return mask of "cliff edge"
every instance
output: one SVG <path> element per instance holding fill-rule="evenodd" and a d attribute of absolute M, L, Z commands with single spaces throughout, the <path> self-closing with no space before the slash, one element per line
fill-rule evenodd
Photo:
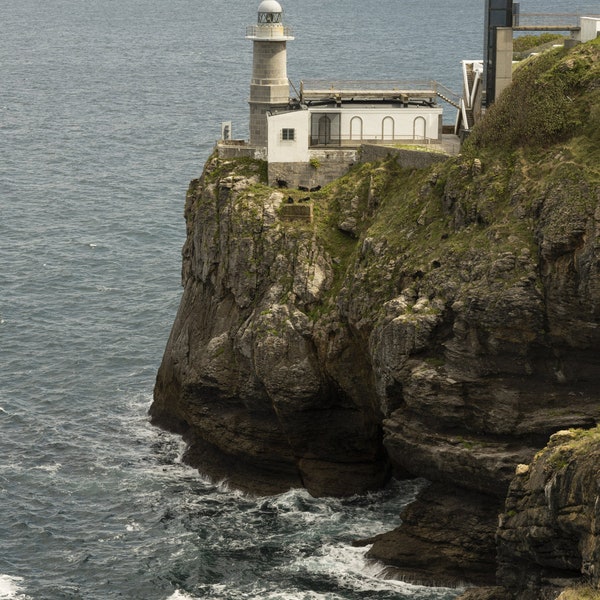
<path fill-rule="evenodd" d="M 272 493 L 303 485 L 314 495 L 348 495 L 379 487 L 390 477 L 422 476 L 433 482 L 405 512 L 401 528 L 371 540 L 369 555 L 395 567 L 401 575 L 425 582 L 494 584 L 497 565 L 496 528 L 517 464 L 528 465 L 554 432 L 574 427 L 593 429 L 600 415 L 600 45 L 597 40 L 568 51 L 556 50 L 527 62 L 463 147 L 462 155 L 424 170 L 401 169 L 394 160 L 356 166 L 344 177 L 315 193 L 267 188 L 262 163 L 245 160 L 222 161 L 216 153 L 208 160 L 201 178 L 191 183 L 186 200 L 187 237 L 183 251 L 183 297 L 158 373 L 151 413 L 152 422 L 183 434 L 188 446 L 185 459 L 203 472 L 251 492 Z M 312 206 L 312 222 L 283 220 L 286 205 Z M 574 581 L 585 569 L 574 561 L 565 567 Z M 499 533 L 500 548 L 509 548 L 510 534 Z M 511 582 L 513 591 L 534 584 Z"/>

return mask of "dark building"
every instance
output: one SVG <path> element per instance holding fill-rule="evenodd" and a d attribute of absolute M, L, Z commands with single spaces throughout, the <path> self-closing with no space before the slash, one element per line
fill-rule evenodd
<path fill-rule="evenodd" d="M 513 0 L 486 0 L 485 24 L 484 33 L 484 70 L 485 86 L 484 105 L 489 106 L 495 101 L 496 95 L 496 73 L 497 27 L 513 27 Z"/>

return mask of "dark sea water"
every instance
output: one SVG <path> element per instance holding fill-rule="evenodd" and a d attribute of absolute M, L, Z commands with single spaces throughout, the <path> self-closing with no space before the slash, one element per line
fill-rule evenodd
<path fill-rule="evenodd" d="M 149 426 L 147 416 L 154 379 L 180 297 L 180 249 L 184 240 L 183 203 L 188 180 L 199 175 L 225 120 L 233 120 L 235 137 L 246 137 L 251 44 L 244 39 L 245 25 L 254 24 L 258 2 L 189 0 L 3 0 L 0 29 L 0 599 L 251 599 L 452 599 L 458 590 L 424 588 L 382 579 L 379 565 L 366 563 L 363 549 L 352 548 L 350 541 L 397 526 L 401 508 L 412 499 L 422 482 L 397 483 L 380 493 L 346 500 L 313 499 L 300 489 L 272 498 L 252 498 L 207 481 L 179 461 L 183 449 L 179 439 Z M 289 1 L 283 5 L 297 39 L 288 46 L 288 73 L 294 82 L 311 77 L 364 78 L 433 78 L 459 91 L 459 60 L 482 57 L 483 0 Z M 529 10 L 574 8 L 569 2 L 529 0 Z M 577 4 L 577 9 L 598 11 L 598 2 Z"/>

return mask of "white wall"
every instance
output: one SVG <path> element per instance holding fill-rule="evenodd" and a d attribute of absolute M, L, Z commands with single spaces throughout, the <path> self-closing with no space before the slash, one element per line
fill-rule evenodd
<path fill-rule="evenodd" d="M 342 143 L 368 141 L 416 141 L 426 138 L 433 140 L 440 140 L 440 125 L 443 109 L 439 107 L 431 108 L 426 107 L 353 106 L 344 108 L 314 107 L 307 110 L 297 110 L 267 116 L 268 128 L 268 162 L 273 163 L 295 162 L 304 163 L 309 162 L 310 125 L 311 113 L 326 114 L 326 113 L 341 114 L 340 129 Z M 282 140 L 282 132 L 284 128 L 295 130 L 295 140 Z"/>
<path fill-rule="evenodd" d="M 581 29 L 580 34 L 580 38 L 582 42 L 586 42 L 596 38 L 600 32 L 600 18 L 588 17 L 580 17 L 580 25 Z"/>
<path fill-rule="evenodd" d="M 268 161 L 273 163 L 284 162 L 299 162 L 304 163 L 309 161 L 309 122 L 310 116 L 308 110 L 297 110 L 268 116 L 267 120 L 268 126 Z M 281 133 L 283 128 L 291 128 L 295 130 L 295 140 L 281 140 Z"/>
<path fill-rule="evenodd" d="M 386 141 L 401 140 L 411 141 L 415 139 L 429 138 L 437 140 L 439 136 L 439 118 L 443 113 L 443 108 L 425 108 L 421 107 L 393 108 L 389 107 L 373 108 L 350 107 L 341 111 L 341 136 L 344 141 L 350 139 L 352 118 L 356 118 L 362 120 L 362 140 Z M 355 122 L 352 133 L 356 133 L 358 129 Z M 418 119 L 417 124 L 414 119 Z"/>
<path fill-rule="evenodd" d="M 340 109 L 331 107 L 314 107 L 309 111 L 321 114 L 332 113 L 341 115 L 340 131 L 342 142 L 367 140 L 372 141 L 411 141 L 426 138 L 438 140 L 440 135 L 439 127 L 440 119 L 443 111 L 441 107 L 432 108 L 420 107 L 387 107 L 347 106 Z M 362 129 L 362 137 L 358 136 Z"/>

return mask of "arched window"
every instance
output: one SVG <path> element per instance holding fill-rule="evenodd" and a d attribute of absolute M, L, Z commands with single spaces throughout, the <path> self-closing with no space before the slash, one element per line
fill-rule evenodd
<path fill-rule="evenodd" d="M 393 117 L 388 116 L 383 119 L 382 124 L 382 140 L 393 140 L 395 135 L 395 123 Z"/>
<path fill-rule="evenodd" d="M 426 121 L 424 117 L 420 116 L 414 119 L 413 126 L 413 138 L 416 140 L 426 140 Z"/>
<path fill-rule="evenodd" d="M 362 140 L 363 132 L 363 122 L 361 117 L 356 116 L 351 118 L 350 125 L 350 140 Z"/>

